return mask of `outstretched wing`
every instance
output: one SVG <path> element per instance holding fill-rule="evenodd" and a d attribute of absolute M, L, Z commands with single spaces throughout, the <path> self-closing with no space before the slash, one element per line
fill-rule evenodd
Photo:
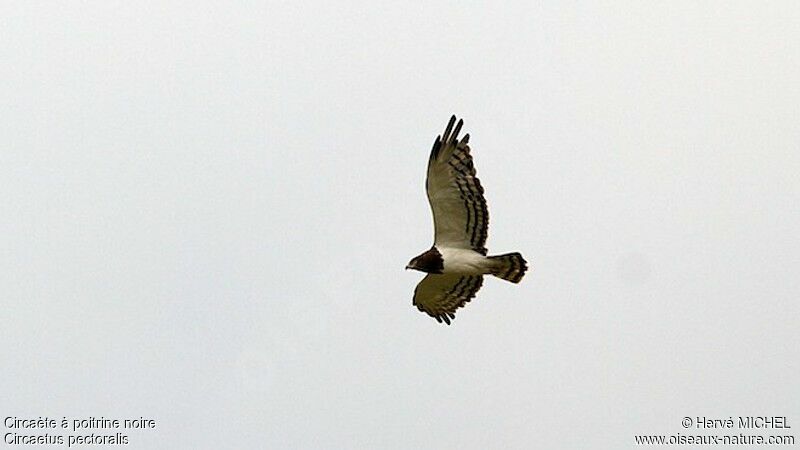
<path fill-rule="evenodd" d="M 464 122 L 460 119 L 453 129 L 456 117 L 452 116 L 442 136 L 437 137 L 431 152 L 427 171 L 426 190 L 433 214 L 435 231 L 434 245 L 438 247 L 447 247 L 471 249 L 485 255 L 487 251 L 485 245 L 488 229 L 488 210 L 483 194 L 483 189 L 477 177 L 468 144 L 469 134 L 459 141 L 457 137 Z"/>
<path fill-rule="evenodd" d="M 429 274 L 418 284 L 415 290 L 413 303 L 421 311 L 426 313 L 441 323 L 443 321 L 449 325 L 451 320 L 455 318 L 455 313 L 457 309 L 463 306 L 473 298 L 482 285 L 483 276 L 470 276 L 447 274 Z"/>

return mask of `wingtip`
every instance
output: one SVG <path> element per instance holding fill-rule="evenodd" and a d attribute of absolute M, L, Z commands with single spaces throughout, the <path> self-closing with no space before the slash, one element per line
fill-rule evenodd
<path fill-rule="evenodd" d="M 456 125 L 452 135 L 451 139 L 453 143 L 457 143 L 458 141 L 458 136 L 463 125 L 463 119 L 459 119 L 458 123 Z"/>
<path fill-rule="evenodd" d="M 430 159 L 435 159 L 438 155 L 439 151 L 441 147 L 441 135 L 438 135 L 434 142 L 431 150 Z"/>
<path fill-rule="evenodd" d="M 454 114 L 450 119 L 442 135 L 442 142 L 446 145 L 450 140 L 450 132 L 452 131 L 456 118 Z"/>

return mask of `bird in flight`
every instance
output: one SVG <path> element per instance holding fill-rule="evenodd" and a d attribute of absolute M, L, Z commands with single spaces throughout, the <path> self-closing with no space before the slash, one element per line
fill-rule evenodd
<path fill-rule="evenodd" d="M 426 190 L 434 221 L 434 244 L 430 249 L 412 259 L 406 267 L 428 273 L 416 287 L 413 300 L 415 306 L 441 323 L 450 324 L 455 317 L 455 312 L 473 298 L 482 285 L 484 275 L 489 274 L 514 283 L 519 283 L 527 270 L 527 265 L 521 254 L 516 252 L 488 257 L 485 245 L 488 229 L 488 210 L 470 153 L 468 133 L 459 141 L 458 136 L 464 120 L 457 120 L 452 115 L 442 135 L 436 138 L 429 158 L 426 182 Z"/>

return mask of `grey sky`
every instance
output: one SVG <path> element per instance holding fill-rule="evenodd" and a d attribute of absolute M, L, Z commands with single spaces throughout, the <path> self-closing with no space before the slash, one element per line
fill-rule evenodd
<path fill-rule="evenodd" d="M 634 448 L 634 434 L 690 434 L 679 425 L 683 416 L 780 415 L 800 427 L 800 352 L 798 344 L 800 273 L 800 6 L 793 2 L 521 2 L 482 6 L 461 2 L 136 2 L 17 2 L 0 5 L 0 137 L 0 282 L 4 314 L 0 315 L 0 415 L 151 417 L 159 422 L 153 432 L 132 433 L 129 448 L 593 448 Z M 424 170 L 431 144 L 453 113 L 463 117 L 490 209 L 489 251 L 522 251 L 532 268 L 519 286 L 491 278 L 450 327 L 440 325 L 410 305 L 420 274 L 402 270 L 409 259 L 431 245 L 432 223 L 424 192 Z"/>

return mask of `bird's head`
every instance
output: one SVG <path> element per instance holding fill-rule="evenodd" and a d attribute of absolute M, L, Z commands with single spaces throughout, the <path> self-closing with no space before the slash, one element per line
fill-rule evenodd
<path fill-rule="evenodd" d="M 409 263 L 407 264 L 406 269 L 412 269 L 428 273 L 435 273 L 440 274 L 443 272 L 444 264 L 441 253 L 433 246 L 431 249 L 411 259 Z"/>

